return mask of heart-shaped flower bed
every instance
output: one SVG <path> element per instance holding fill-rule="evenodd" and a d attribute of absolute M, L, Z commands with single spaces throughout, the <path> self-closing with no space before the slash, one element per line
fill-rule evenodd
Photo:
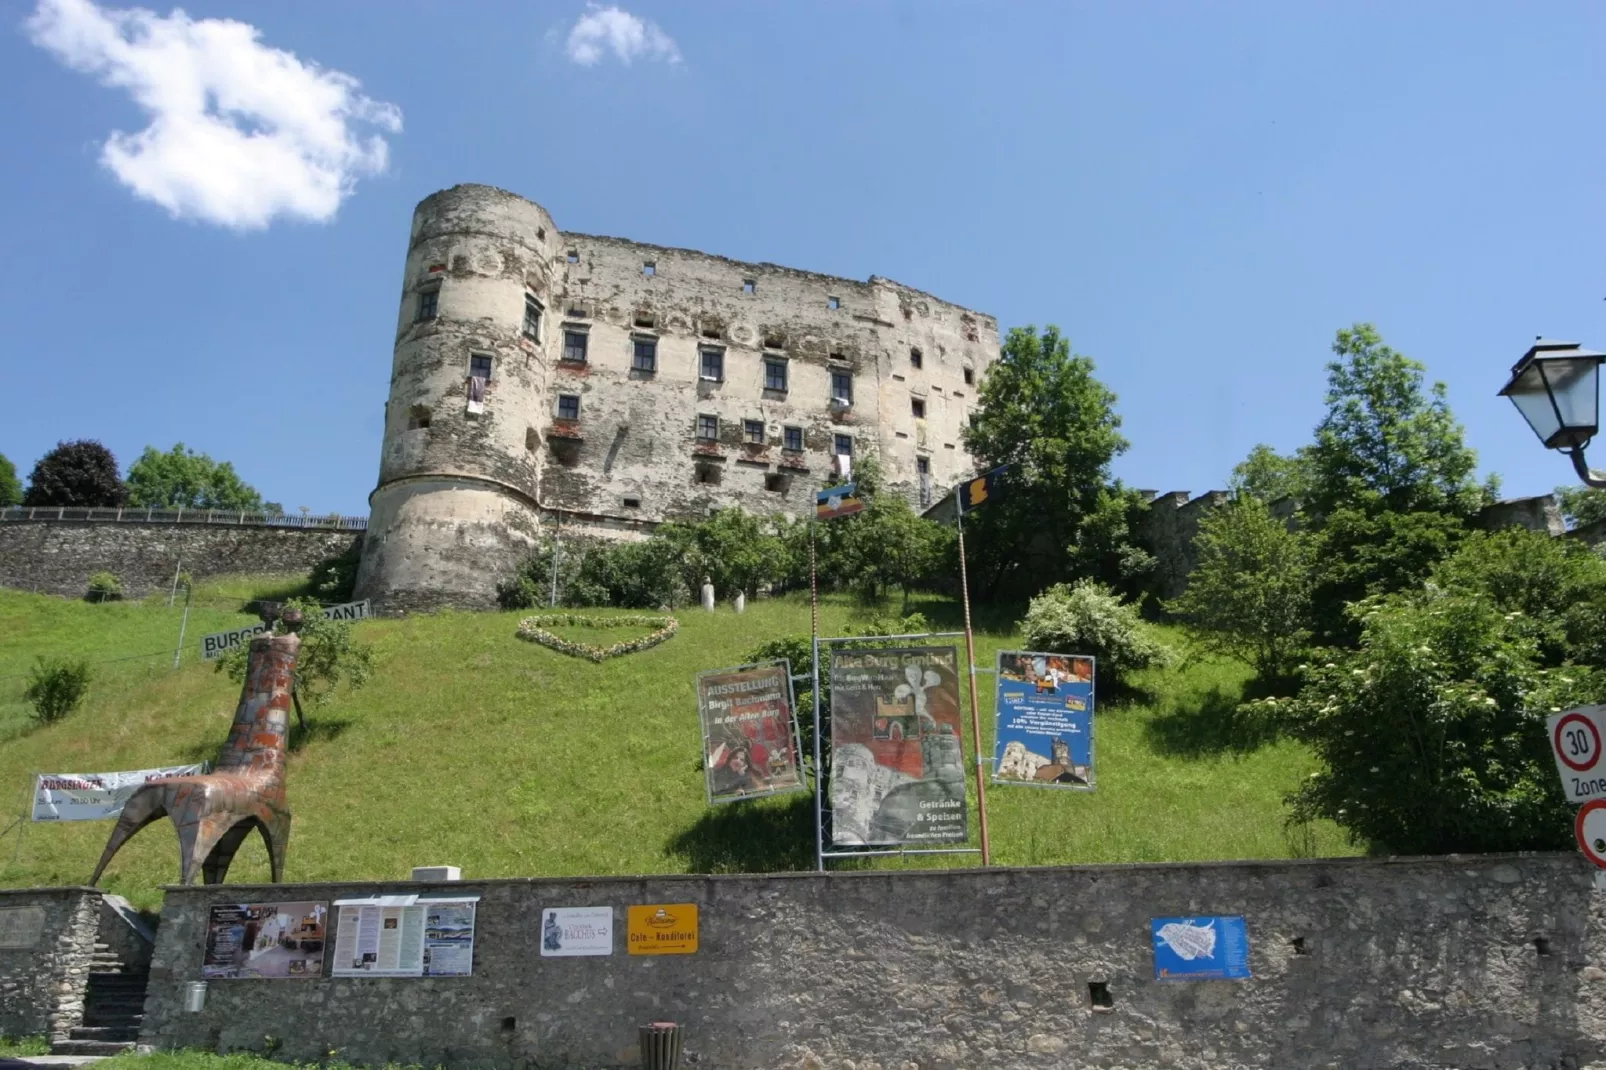
<path fill-rule="evenodd" d="M 633 653 L 656 646 L 674 635 L 679 625 L 675 617 L 636 615 L 596 617 L 564 613 L 528 617 L 521 620 L 517 633 L 520 638 L 535 642 L 562 653 L 599 663 L 608 658 Z M 609 628 L 655 626 L 654 631 L 633 639 L 602 647 L 566 639 L 547 630 L 552 627 Z"/>

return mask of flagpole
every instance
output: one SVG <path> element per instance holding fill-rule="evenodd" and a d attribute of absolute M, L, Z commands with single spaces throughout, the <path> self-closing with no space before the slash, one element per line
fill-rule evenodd
<path fill-rule="evenodd" d="M 823 795 L 821 703 L 821 681 L 818 615 L 818 596 L 815 537 L 816 518 L 812 515 L 809 521 L 810 557 L 812 702 L 813 715 L 812 724 L 816 802 L 816 859 L 818 872 L 825 872 L 823 848 Z"/>
<path fill-rule="evenodd" d="M 961 582 L 973 733 L 976 761 L 975 770 L 980 826 L 982 861 L 983 867 L 991 864 L 990 839 L 986 803 L 986 790 L 984 772 L 985 757 L 983 753 L 975 667 L 975 654 L 969 597 L 963 526 L 962 484 L 954 488 L 961 575 Z"/>

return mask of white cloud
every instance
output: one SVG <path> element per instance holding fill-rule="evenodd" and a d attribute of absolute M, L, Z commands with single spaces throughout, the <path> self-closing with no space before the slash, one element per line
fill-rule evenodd
<path fill-rule="evenodd" d="M 149 125 L 135 133 L 112 131 L 102 148 L 101 162 L 138 196 L 162 206 L 173 215 L 244 229 L 263 228 L 279 216 L 322 222 L 331 220 L 358 178 L 385 171 L 389 146 L 373 129 L 400 132 L 400 109 L 364 96 L 356 79 L 262 44 L 256 27 L 231 20 L 191 18 L 176 8 L 166 18 L 144 9 L 107 10 L 88 0 L 41 0 L 26 26 L 33 42 L 73 69 L 95 76 L 105 86 L 124 89 L 149 116 Z"/>
<path fill-rule="evenodd" d="M 566 52 L 570 59 L 583 66 L 596 65 L 609 50 L 626 66 L 638 58 L 659 59 L 671 64 L 680 63 L 681 54 L 674 40 L 655 24 L 611 5 L 606 7 L 590 4 L 586 13 L 576 22 L 567 39 Z"/>

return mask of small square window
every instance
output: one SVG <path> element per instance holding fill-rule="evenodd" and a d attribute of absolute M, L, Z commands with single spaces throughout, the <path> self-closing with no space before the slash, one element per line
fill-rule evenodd
<path fill-rule="evenodd" d="M 716 349 L 703 349 L 700 354 L 700 377 L 705 380 L 718 382 L 723 381 L 723 351 Z"/>
<path fill-rule="evenodd" d="M 912 367 L 918 369 L 923 367 L 923 354 L 919 348 L 911 348 L 910 353 L 910 363 Z"/>
<path fill-rule="evenodd" d="M 411 407 L 409 411 L 408 430 L 430 428 L 431 420 L 431 410 L 425 405 L 419 404 Z"/>
<path fill-rule="evenodd" d="M 489 354 L 472 354 L 470 364 L 470 377 L 478 378 L 488 382 L 491 378 L 493 359 Z"/>
<path fill-rule="evenodd" d="M 696 482 L 700 484 L 717 485 L 722 483 L 723 469 L 716 463 L 699 463 L 696 468 Z"/>
<path fill-rule="evenodd" d="M 718 340 L 722 338 L 722 332 L 719 326 L 715 325 L 702 327 L 701 334 L 705 339 Z"/>
<path fill-rule="evenodd" d="M 963 370 L 964 381 L 966 385 L 973 385 L 974 381 L 974 370 L 970 367 L 965 367 Z"/>
<path fill-rule="evenodd" d="M 641 505 L 641 499 L 638 497 L 625 497 L 622 502 L 623 506 L 630 509 L 638 509 Z"/>
<path fill-rule="evenodd" d="M 417 310 L 415 322 L 422 322 L 435 319 L 438 313 L 438 287 L 419 292 Z"/>
<path fill-rule="evenodd" d="M 558 398 L 558 418 L 568 420 L 578 420 L 580 413 L 580 395 L 568 394 L 560 394 Z"/>
<path fill-rule="evenodd" d="M 708 442 L 717 440 L 718 434 L 718 416 L 709 414 L 699 414 L 697 418 L 697 437 L 699 441 Z"/>
<path fill-rule="evenodd" d="M 583 319 L 589 318 L 588 312 L 585 308 L 572 307 L 567 310 L 567 315 L 572 318 Z"/>
<path fill-rule="evenodd" d="M 561 360 L 573 362 L 585 362 L 587 358 L 588 334 L 583 331 L 564 331 L 564 346 Z"/>
<path fill-rule="evenodd" d="M 764 348 L 768 349 L 777 350 L 784 349 L 784 340 L 779 336 L 766 336 L 764 340 Z"/>
<path fill-rule="evenodd" d="M 650 312 L 638 312 L 634 317 L 634 326 L 641 328 L 653 328 L 655 325 L 655 320 L 653 316 Z"/>
<path fill-rule="evenodd" d="M 839 434 L 834 436 L 834 456 L 847 456 L 851 457 L 853 454 L 853 440 L 851 436 Z"/>
<path fill-rule="evenodd" d="M 916 460 L 917 473 L 922 477 L 929 476 L 930 472 L 930 462 L 928 457 L 922 456 L 918 456 Z"/>
<path fill-rule="evenodd" d="M 831 371 L 831 399 L 833 403 L 844 405 L 852 405 L 852 374 L 844 371 Z"/>
<path fill-rule="evenodd" d="M 840 301 L 838 297 L 834 296 L 828 296 L 828 309 L 835 310 L 840 309 Z"/>
<path fill-rule="evenodd" d="M 917 419 L 924 419 L 926 414 L 926 405 L 924 400 L 919 398 L 913 398 L 911 401 L 911 412 L 913 417 Z"/>
<path fill-rule="evenodd" d="M 784 494 L 788 490 L 789 476 L 784 473 L 766 473 L 765 478 L 765 490 Z"/>
<path fill-rule="evenodd" d="M 742 286 L 743 293 L 748 294 L 756 294 L 756 280 L 752 279 L 744 279 Z"/>
<path fill-rule="evenodd" d="M 566 262 L 572 264 L 578 263 L 580 259 L 578 251 L 579 250 L 571 249 L 566 252 Z"/>
<path fill-rule="evenodd" d="M 538 342 L 540 338 L 540 326 L 543 308 L 538 301 L 532 297 L 527 295 L 525 301 L 524 317 L 522 332 L 525 337 Z"/>
<path fill-rule="evenodd" d="M 764 361 L 764 389 L 774 391 L 784 391 L 788 390 L 787 379 L 787 361 L 783 359 L 767 358 Z"/>
<path fill-rule="evenodd" d="M 642 274 L 645 276 L 654 276 L 656 273 L 656 266 L 654 262 L 644 262 L 642 266 Z"/>
<path fill-rule="evenodd" d="M 655 372 L 656 368 L 656 339 L 635 338 L 633 342 L 633 370 L 650 373 Z"/>
<path fill-rule="evenodd" d="M 765 445 L 765 424 L 759 420 L 744 420 L 744 441 L 750 445 Z"/>
<path fill-rule="evenodd" d="M 790 451 L 802 451 L 804 447 L 804 437 L 802 427 L 786 426 L 784 430 L 784 449 Z"/>

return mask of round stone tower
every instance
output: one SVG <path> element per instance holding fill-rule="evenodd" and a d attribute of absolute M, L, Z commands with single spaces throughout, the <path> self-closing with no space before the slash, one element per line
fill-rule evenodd
<path fill-rule="evenodd" d="M 402 289 L 378 483 L 370 498 L 370 518 L 357 579 L 356 598 L 371 598 L 378 612 L 495 604 L 495 586 L 531 546 L 538 530 L 536 432 L 545 412 L 551 281 L 559 234 L 546 210 L 522 197 L 488 186 L 460 185 L 425 198 L 415 209 Z"/>

